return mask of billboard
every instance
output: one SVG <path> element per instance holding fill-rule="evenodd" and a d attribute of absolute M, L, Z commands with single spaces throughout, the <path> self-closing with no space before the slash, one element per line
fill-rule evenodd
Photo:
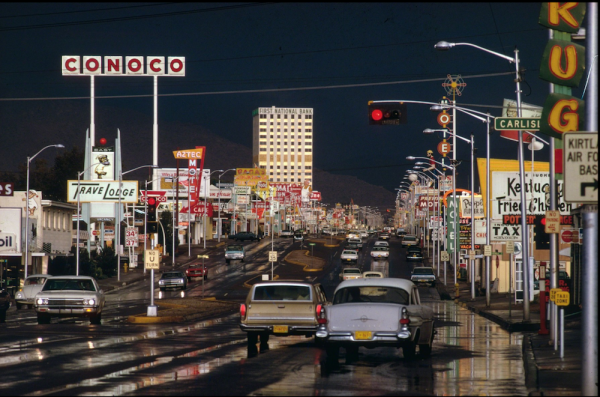
<path fill-rule="evenodd" d="M 0 255 L 8 253 L 21 254 L 22 238 L 22 218 L 26 215 L 22 213 L 22 208 L 0 208 Z"/>
<path fill-rule="evenodd" d="M 114 147 L 92 147 L 92 165 L 91 180 L 115 180 L 114 163 L 115 151 Z"/>
<path fill-rule="evenodd" d="M 237 168 L 236 173 L 234 177 L 234 186 L 247 186 L 256 187 L 257 183 L 260 182 L 268 183 L 268 177 L 266 173 L 266 169 L 256 168 Z"/>

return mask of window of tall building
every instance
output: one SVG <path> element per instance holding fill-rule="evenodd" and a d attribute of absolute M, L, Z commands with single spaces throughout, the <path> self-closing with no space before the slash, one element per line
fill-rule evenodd
<path fill-rule="evenodd" d="M 305 175 L 310 176 L 313 174 L 310 172 L 305 172 Z"/>
<path fill-rule="evenodd" d="M 260 148 L 259 151 L 261 152 L 265 152 L 268 150 L 265 148 Z"/>
<path fill-rule="evenodd" d="M 305 148 L 305 152 L 312 152 L 312 149 L 308 148 Z"/>
<path fill-rule="evenodd" d="M 305 137 L 305 139 L 312 139 L 312 134 L 306 134 Z"/>
<path fill-rule="evenodd" d="M 313 168 L 310 166 L 305 166 L 305 169 L 310 170 Z"/>
<path fill-rule="evenodd" d="M 264 139 L 268 138 L 267 137 L 267 135 L 260 135 L 259 138 Z"/>
<path fill-rule="evenodd" d="M 288 116 L 286 113 L 284 116 L 284 119 L 287 119 L 288 117 Z"/>
<path fill-rule="evenodd" d="M 305 122 L 305 126 L 312 126 L 312 122 Z"/>
<path fill-rule="evenodd" d="M 312 132 L 312 128 L 308 128 L 304 130 L 306 131 L 304 132 Z"/>
<path fill-rule="evenodd" d="M 305 115 L 305 119 L 312 119 L 312 115 Z"/>
<path fill-rule="evenodd" d="M 268 130 L 265 128 L 260 128 L 259 132 L 265 132 Z"/>
<path fill-rule="evenodd" d="M 267 123 L 268 122 L 259 122 L 259 125 L 265 125 L 266 127 Z"/>

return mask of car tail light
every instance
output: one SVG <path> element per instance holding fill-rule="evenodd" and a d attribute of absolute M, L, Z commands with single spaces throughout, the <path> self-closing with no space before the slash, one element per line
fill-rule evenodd
<path fill-rule="evenodd" d="M 317 320 L 319 324 L 326 324 L 327 322 L 327 320 L 324 306 L 320 304 L 316 306 Z"/>
<path fill-rule="evenodd" d="M 405 326 L 409 324 L 410 324 L 410 320 L 408 316 L 408 312 L 405 306 L 402 310 L 402 316 L 401 314 L 400 324 Z"/>
<path fill-rule="evenodd" d="M 240 316 L 243 318 L 245 318 L 246 314 L 246 306 L 245 304 L 241 304 L 240 307 Z"/>

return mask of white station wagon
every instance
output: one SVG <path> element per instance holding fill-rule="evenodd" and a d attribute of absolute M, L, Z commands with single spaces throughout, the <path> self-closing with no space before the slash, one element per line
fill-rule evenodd
<path fill-rule="evenodd" d="M 417 286 L 409 280 L 393 278 L 362 278 L 355 280 L 342 281 L 335 290 L 332 304 L 321 308 L 319 319 L 320 326 L 316 333 L 316 337 L 327 352 L 327 359 L 337 361 L 340 347 L 345 347 L 347 357 L 356 357 L 360 346 L 371 348 L 383 346 L 402 348 L 404 357 L 409 359 L 415 357 L 417 345 L 420 355 L 425 357 L 431 354 L 434 333 L 434 323 L 433 310 L 427 306 L 421 305 L 420 298 Z"/>

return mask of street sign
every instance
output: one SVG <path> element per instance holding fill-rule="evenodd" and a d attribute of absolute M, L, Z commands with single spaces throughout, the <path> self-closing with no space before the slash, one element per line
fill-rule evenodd
<path fill-rule="evenodd" d="M 126 227 L 125 236 L 125 246 L 128 247 L 138 247 L 139 238 L 138 233 L 138 228 L 136 227 Z"/>
<path fill-rule="evenodd" d="M 558 234 L 560 230 L 560 211 L 546 211 L 545 220 L 545 233 L 552 234 Z"/>
<path fill-rule="evenodd" d="M 492 256 L 492 245 L 484 245 L 484 256 Z"/>
<path fill-rule="evenodd" d="M 598 203 L 598 132 L 565 132 L 563 135 L 563 156 L 564 202 L 589 203 Z"/>
<path fill-rule="evenodd" d="M 309 246 L 313 246 L 317 244 L 314 243 L 309 243 Z"/>
<path fill-rule="evenodd" d="M 475 258 L 476 254 L 476 251 L 474 250 L 469 250 L 469 257 L 471 258 Z"/>
<path fill-rule="evenodd" d="M 536 131 L 540 131 L 540 118 L 527 118 L 523 117 L 519 118 L 507 117 L 496 117 L 494 121 L 494 126 L 495 130 L 500 131 L 521 130 Z"/>
<path fill-rule="evenodd" d="M 145 269 L 154 270 L 159 270 L 160 264 L 160 251 L 158 250 L 146 250 L 145 253 L 145 262 L 144 260 Z"/>
<path fill-rule="evenodd" d="M 554 289 L 550 289 L 550 297 L 549 297 L 552 302 L 554 302 L 556 298 L 556 293 L 564 291 L 560 288 L 552 288 Z"/>
<path fill-rule="evenodd" d="M 568 306 L 570 301 L 570 296 L 569 292 L 564 291 L 560 290 L 562 291 L 556 293 L 555 298 L 555 304 L 558 306 Z"/>
<path fill-rule="evenodd" d="M 514 247 L 514 241 L 507 241 L 506 244 L 506 250 L 505 250 L 507 254 L 513 254 L 515 250 Z"/>
<path fill-rule="evenodd" d="M 449 253 L 446 251 L 441 251 L 440 254 L 440 259 L 442 262 L 446 262 L 450 260 Z"/>
<path fill-rule="evenodd" d="M 277 251 L 269 251 L 269 262 L 275 262 L 277 261 L 277 257 L 278 255 Z"/>

